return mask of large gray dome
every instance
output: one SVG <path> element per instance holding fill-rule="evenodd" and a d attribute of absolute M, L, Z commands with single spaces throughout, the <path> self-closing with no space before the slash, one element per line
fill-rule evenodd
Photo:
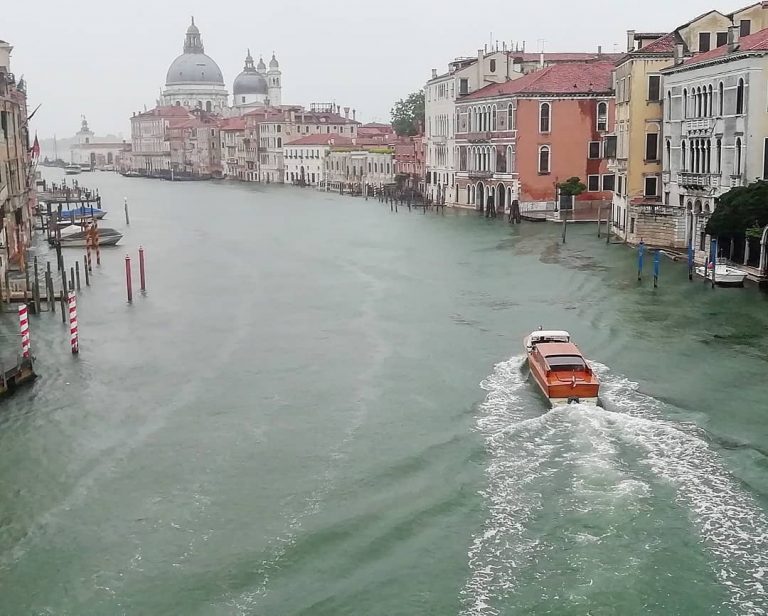
<path fill-rule="evenodd" d="M 266 79 L 256 72 L 244 71 L 235 78 L 233 85 L 233 93 L 235 96 L 251 94 L 267 95 L 268 91 L 268 85 Z"/>
<path fill-rule="evenodd" d="M 176 58 L 171 65 L 168 71 L 166 81 L 166 85 L 184 84 L 201 84 L 224 85 L 224 81 L 222 73 L 219 67 L 213 59 L 203 53 L 184 53 Z"/>
<path fill-rule="evenodd" d="M 166 81 L 166 85 L 191 84 L 224 85 L 222 73 L 215 61 L 205 54 L 200 32 L 192 19 L 191 24 L 187 30 L 182 54 L 175 59 L 168 70 Z"/>

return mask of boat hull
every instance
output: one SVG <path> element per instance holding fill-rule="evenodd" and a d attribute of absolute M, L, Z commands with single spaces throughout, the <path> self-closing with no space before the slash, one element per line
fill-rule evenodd
<path fill-rule="evenodd" d="M 598 404 L 599 384 L 595 379 L 584 380 L 579 378 L 568 380 L 557 379 L 546 375 L 543 370 L 529 353 L 528 359 L 531 375 L 539 389 L 552 407 L 573 404 Z"/>
<path fill-rule="evenodd" d="M 715 271 L 715 282 L 716 286 L 727 287 L 743 287 L 746 277 L 746 273 L 740 271 L 736 272 L 732 270 L 728 271 Z M 696 270 L 697 275 L 703 278 L 711 281 L 712 277 L 711 270 L 707 270 L 703 267 L 698 267 Z"/>

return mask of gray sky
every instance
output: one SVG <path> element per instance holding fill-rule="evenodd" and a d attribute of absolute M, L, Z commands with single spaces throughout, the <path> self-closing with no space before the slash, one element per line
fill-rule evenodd
<path fill-rule="evenodd" d="M 751 3 L 728 0 L 716 6 L 705 0 L 647 0 L 622 4 L 596 0 L 558 0 L 523 2 L 512 0 L 459 1 L 455 0 L 319 0 L 259 0 L 119 2 L 112 0 L 38 0 L 12 3 L 0 23 L 0 38 L 13 44 L 12 71 L 27 78 L 31 105 L 44 104 L 32 122 L 40 137 L 73 135 L 78 128 L 80 115 L 85 113 L 95 134 L 120 133 L 129 137 L 131 112 L 154 106 L 170 63 L 182 50 L 183 38 L 192 14 L 200 28 L 207 54 L 219 64 L 231 95 L 232 81 L 242 68 L 247 46 L 256 58 L 276 52 L 283 72 L 283 103 L 335 102 L 358 109 L 358 119 L 387 121 L 392 102 L 423 85 L 434 66 L 442 72 L 453 57 L 476 54 L 476 50 L 491 39 L 526 41 L 528 50 L 538 50 L 538 39 L 545 39 L 546 51 L 593 51 L 601 44 L 606 52 L 625 49 L 626 30 L 666 31 L 713 7 L 727 13 Z"/>

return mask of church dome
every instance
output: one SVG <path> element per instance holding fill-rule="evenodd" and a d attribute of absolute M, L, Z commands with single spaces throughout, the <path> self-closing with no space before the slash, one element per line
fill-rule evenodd
<path fill-rule="evenodd" d="M 193 20 L 187 31 L 182 55 L 178 56 L 173 62 L 167 72 L 166 85 L 191 84 L 225 85 L 221 70 L 214 60 L 205 54 L 199 30 Z"/>
<path fill-rule="evenodd" d="M 274 51 L 269 65 L 270 69 L 275 69 L 279 68 L 279 64 L 274 53 Z"/>

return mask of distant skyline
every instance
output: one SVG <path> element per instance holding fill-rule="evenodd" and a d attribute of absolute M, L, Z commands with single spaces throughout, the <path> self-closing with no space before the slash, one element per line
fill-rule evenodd
<path fill-rule="evenodd" d="M 220 66 L 230 94 L 233 80 L 242 69 L 247 48 L 268 60 L 274 50 L 283 71 L 283 103 L 308 105 L 313 102 L 333 102 L 356 109 L 358 120 L 387 122 L 393 102 L 422 87 L 435 68 L 444 73 L 449 61 L 459 56 L 475 55 L 478 49 L 497 40 L 525 42 L 528 50 L 539 51 L 543 40 L 545 51 L 596 51 L 600 45 L 606 53 L 625 51 L 627 29 L 665 32 L 712 8 L 729 13 L 751 3 L 727 1 L 717 6 L 703 0 L 676 3 L 648 0 L 608 10 L 604 2 L 586 0 L 576 3 L 561 0 L 523 5 L 497 0 L 471 4 L 450 0 L 432 0 L 347 3 L 341 0 L 307 3 L 296 0 L 265 4 L 234 0 L 226 5 L 195 0 L 137 5 L 131 13 L 125 6 L 91 0 L 56 1 L 42 0 L 32 3 L 16 3 L 0 24 L 0 38 L 15 46 L 11 57 L 12 71 L 27 80 L 31 109 L 43 103 L 31 126 L 42 137 L 70 137 L 79 129 L 81 115 L 85 115 L 96 135 L 121 134 L 129 140 L 131 113 L 153 107 L 165 82 L 167 68 L 180 51 L 192 14 L 201 31 L 206 51 Z"/>

